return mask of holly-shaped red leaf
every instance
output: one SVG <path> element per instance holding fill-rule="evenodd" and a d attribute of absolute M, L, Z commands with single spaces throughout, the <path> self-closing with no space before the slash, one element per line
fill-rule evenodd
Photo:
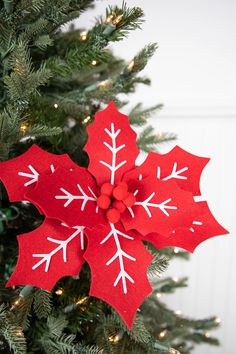
<path fill-rule="evenodd" d="M 25 200 L 24 194 L 28 190 L 33 189 L 37 182 L 40 175 L 47 173 L 53 173 L 56 167 L 61 166 L 68 169 L 74 166 L 74 164 L 67 154 L 59 155 L 52 154 L 42 149 L 36 145 L 32 145 L 26 152 L 19 156 L 10 160 L 0 163 L 0 178 L 4 184 L 7 190 L 10 201 L 14 202 L 17 201 Z"/>
<path fill-rule="evenodd" d="M 72 171 L 67 169 L 61 168 L 56 169 L 53 174 L 40 176 L 37 184 L 34 189 L 29 191 L 26 195 L 27 200 L 39 204 L 45 215 L 49 218 L 54 218 L 66 223 L 70 226 L 77 225 L 82 225 L 91 227 L 97 224 L 106 222 L 102 211 L 98 208 L 97 203 L 98 190 L 95 181 L 86 169 L 75 165 Z"/>
<path fill-rule="evenodd" d="M 88 141 L 85 147 L 85 151 L 88 153 L 90 161 L 88 169 L 96 179 L 98 184 L 100 185 L 106 182 L 113 184 L 119 181 L 124 173 L 124 172 L 128 171 L 134 167 L 136 159 L 139 153 L 139 151 L 136 145 L 136 133 L 131 128 L 129 123 L 128 116 L 120 113 L 115 106 L 114 102 L 110 102 L 108 106 L 102 111 L 96 113 L 94 122 L 87 128 L 88 134 Z"/>
<path fill-rule="evenodd" d="M 17 236 L 19 247 L 19 258 L 14 272 L 8 282 L 6 286 L 21 285 L 30 285 L 39 287 L 50 291 L 52 288 L 61 277 L 68 276 L 77 276 L 84 262 L 83 258 L 84 248 L 84 227 L 76 226 L 74 228 L 70 228 L 62 224 L 55 220 L 46 219 L 42 225 L 34 231 Z"/>
<path fill-rule="evenodd" d="M 182 227 L 177 229 L 169 235 L 161 235 L 153 233 L 146 235 L 145 239 L 155 245 L 159 249 L 166 247 L 173 246 L 179 247 L 184 249 L 192 253 L 198 245 L 204 241 L 213 237 L 221 235 L 228 234 L 228 231 L 221 226 L 216 220 L 212 214 L 206 202 L 197 202 L 196 205 L 197 213 L 199 210 L 199 213 L 193 221 L 191 226 L 187 228 Z"/>
<path fill-rule="evenodd" d="M 91 230 L 87 229 L 86 234 L 88 241 L 88 245 L 84 257 L 88 262 L 91 268 L 92 278 L 90 291 L 90 295 L 97 297 L 105 301 L 115 308 L 120 315 L 124 320 L 128 327 L 131 328 L 136 311 L 145 298 L 152 290 L 146 275 L 148 266 L 151 262 L 153 257 L 145 248 L 138 234 L 131 232 L 126 232 L 121 224 L 108 224 L 105 226 L 98 226 Z"/>
<path fill-rule="evenodd" d="M 192 192 L 193 195 L 200 195 L 200 179 L 202 171 L 208 162 L 209 158 L 200 157 L 192 154 L 184 150 L 178 146 L 175 146 L 171 151 L 165 154 L 159 154 L 154 152 L 150 152 L 147 157 L 143 164 L 134 170 L 129 172 L 125 175 L 124 179 L 127 180 L 140 177 L 144 178 L 147 176 L 153 176 L 164 181 L 174 180 L 178 184 L 180 188 Z"/>
<path fill-rule="evenodd" d="M 175 181 L 163 181 L 151 176 L 139 181 L 135 180 L 129 182 L 129 190 L 132 191 L 136 198 L 136 201 L 132 207 L 128 207 L 126 211 L 121 215 L 121 220 L 126 230 L 135 229 L 144 236 L 154 231 L 163 234 L 168 234 L 180 226 L 190 226 L 195 214 L 194 202 L 192 194 L 179 188 Z"/>

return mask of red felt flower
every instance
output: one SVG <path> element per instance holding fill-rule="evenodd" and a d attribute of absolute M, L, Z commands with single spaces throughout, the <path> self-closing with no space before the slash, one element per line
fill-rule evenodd
<path fill-rule="evenodd" d="M 126 323 L 131 328 L 134 316 L 141 302 L 152 291 L 145 272 L 153 258 L 143 244 L 142 239 L 151 242 L 158 248 L 170 246 L 178 246 L 190 251 L 194 250 L 197 245 L 208 238 L 227 232 L 214 218 L 205 202 L 197 202 L 196 196 L 200 195 L 199 183 L 202 170 L 209 159 L 196 156 L 189 153 L 177 146 L 167 154 L 150 153 L 142 165 L 135 169 L 135 161 L 139 153 L 136 143 L 136 135 L 129 125 L 128 117 L 118 112 L 112 101 L 106 109 L 96 114 L 95 121 L 88 128 L 88 141 L 85 147 L 90 159 L 88 169 L 78 166 L 66 155 L 58 156 L 47 152 L 34 145 L 25 153 L 18 157 L 0 164 L 0 177 L 7 189 L 11 201 L 27 200 L 33 202 L 46 217 L 44 222 L 37 230 L 18 236 L 19 248 L 19 259 L 15 270 L 8 282 L 7 286 L 30 284 L 50 290 L 59 278 L 66 275 L 77 275 L 85 259 L 89 263 L 92 274 L 90 294 L 106 301 L 118 311 Z"/>

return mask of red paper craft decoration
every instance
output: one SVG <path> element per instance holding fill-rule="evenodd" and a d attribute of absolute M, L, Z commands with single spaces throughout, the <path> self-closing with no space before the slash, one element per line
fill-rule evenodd
<path fill-rule="evenodd" d="M 209 159 L 196 156 L 189 153 L 177 146 L 168 153 L 163 155 L 151 152 L 141 166 L 135 168 L 135 161 L 139 153 L 136 143 L 136 135 L 129 125 L 128 117 L 118 112 L 114 103 L 110 102 L 106 109 L 96 114 L 95 120 L 88 128 L 88 141 L 85 147 L 90 159 L 88 169 L 75 165 L 66 154 L 60 156 L 49 153 L 34 145 L 25 153 L 18 157 L 0 164 L 0 178 L 6 187 L 11 201 L 27 200 L 33 202 L 46 216 L 44 223 L 37 229 L 29 233 L 18 236 L 19 250 L 19 258 L 14 272 L 8 282 L 7 286 L 28 284 L 50 290 L 61 277 L 68 275 L 78 275 L 84 260 L 89 263 L 92 274 L 90 294 L 107 302 L 117 310 L 130 329 L 136 312 L 143 299 L 152 291 L 146 273 L 152 257 L 143 244 L 142 239 L 153 243 L 158 249 L 169 246 L 177 246 L 192 252 L 198 244 L 211 237 L 228 233 L 214 218 L 205 202 L 197 202 L 200 192 L 200 178 L 202 171 Z"/>

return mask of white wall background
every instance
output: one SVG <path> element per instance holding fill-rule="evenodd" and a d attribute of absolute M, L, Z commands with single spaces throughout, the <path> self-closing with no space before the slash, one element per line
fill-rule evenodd
<path fill-rule="evenodd" d="M 152 88 L 140 87 L 131 100 L 132 104 L 141 100 L 147 106 L 163 101 L 165 109 L 151 120 L 157 131 L 171 131 L 178 134 L 178 144 L 197 155 L 210 156 L 212 160 L 206 169 L 202 182 L 202 189 L 214 214 L 221 223 L 232 232 L 229 236 L 217 237 L 202 244 L 198 247 L 190 262 L 173 262 L 167 273 L 173 276 L 189 276 L 189 287 L 178 291 L 175 295 L 164 296 L 164 300 L 173 308 L 195 318 L 218 314 L 222 321 L 222 328 L 216 332 L 222 343 L 220 348 L 210 347 L 202 345 L 195 350 L 195 354 L 236 354 L 235 344 L 236 292 L 236 237 L 236 170 L 235 166 L 236 136 L 236 23 L 235 19 L 236 9 L 236 0 L 127 0 L 128 6 L 141 6 L 147 15 L 143 30 L 130 34 L 129 39 L 114 46 L 115 53 L 129 60 L 148 42 L 158 42 L 159 50 L 145 70 L 145 74 L 152 78 Z M 121 1 L 113 0 L 97 1 L 97 8 L 81 18 L 80 26 L 91 27 L 94 15 L 103 14 L 107 4 L 121 4 Z M 171 149 L 172 145 L 165 145 L 163 152 Z"/>

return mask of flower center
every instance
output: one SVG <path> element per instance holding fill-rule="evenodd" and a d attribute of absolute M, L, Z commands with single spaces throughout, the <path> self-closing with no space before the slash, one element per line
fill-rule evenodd
<path fill-rule="evenodd" d="M 106 210 L 106 216 L 109 222 L 114 223 L 118 222 L 122 213 L 125 212 L 126 208 L 133 206 L 136 200 L 134 194 L 128 191 L 128 187 L 127 183 L 123 182 L 119 182 L 116 186 L 109 183 L 104 183 L 101 187 L 100 191 L 101 195 L 97 198 L 97 204 L 99 208 Z"/>

